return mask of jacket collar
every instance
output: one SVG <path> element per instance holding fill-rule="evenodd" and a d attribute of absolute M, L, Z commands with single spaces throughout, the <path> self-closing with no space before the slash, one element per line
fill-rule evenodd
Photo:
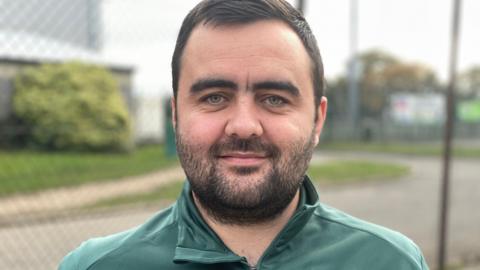
<path fill-rule="evenodd" d="M 241 262 L 243 258 L 235 254 L 228 249 L 214 231 L 205 223 L 193 201 L 191 190 L 189 183 L 185 181 L 182 193 L 177 202 L 178 220 L 178 239 L 173 262 L 178 263 L 193 262 L 206 264 L 232 262 Z M 282 246 L 289 242 L 307 223 L 316 208 L 319 204 L 318 196 L 315 189 L 307 175 L 305 177 L 300 190 L 300 200 L 296 211 L 288 223 L 277 236 L 265 253 L 280 251 Z"/>

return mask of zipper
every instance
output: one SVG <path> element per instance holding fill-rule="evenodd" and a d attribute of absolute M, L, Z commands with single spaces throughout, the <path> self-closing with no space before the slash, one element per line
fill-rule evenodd
<path fill-rule="evenodd" d="M 260 269 L 255 265 L 255 266 L 249 264 L 245 257 L 242 257 L 241 262 L 248 267 L 249 270 L 256 270 Z"/>

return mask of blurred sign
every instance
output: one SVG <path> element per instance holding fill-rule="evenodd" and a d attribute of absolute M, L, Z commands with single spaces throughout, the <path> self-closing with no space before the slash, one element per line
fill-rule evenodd
<path fill-rule="evenodd" d="M 458 116 L 461 121 L 471 123 L 480 122 L 480 100 L 471 100 L 473 101 L 468 101 L 460 102 L 458 105 Z"/>
<path fill-rule="evenodd" d="M 405 124 L 438 124 L 444 122 L 445 108 L 444 96 L 439 94 L 419 94 L 399 93 L 391 95 L 391 115 L 393 120 L 398 123 Z"/>

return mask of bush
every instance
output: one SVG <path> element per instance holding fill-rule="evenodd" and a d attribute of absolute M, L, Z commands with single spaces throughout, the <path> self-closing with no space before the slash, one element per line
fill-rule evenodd
<path fill-rule="evenodd" d="M 130 148 L 131 142 L 131 125 L 128 111 L 115 81 L 111 73 L 102 67 L 74 62 L 60 64 L 47 64 L 27 69 L 16 77 L 14 82 L 15 92 L 13 99 L 13 110 L 16 117 L 27 126 L 28 133 L 26 137 L 29 144 L 47 149 L 62 150 L 125 150 Z"/>

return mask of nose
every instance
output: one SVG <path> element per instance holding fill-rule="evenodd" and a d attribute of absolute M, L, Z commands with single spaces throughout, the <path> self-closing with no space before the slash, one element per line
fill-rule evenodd
<path fill-rule="evenodd" d="M 249 99 L 245 97 L 237 102 L 230 112 L 229 114 L 228 121 L 225 127 L 225 132 L 227 136 L 235 136 L 239 138 L 246 139 L 257 136 L 257 137 L 262 136 L 263 132 L 263 127 L 256 109 L 254 101 Z"/>

